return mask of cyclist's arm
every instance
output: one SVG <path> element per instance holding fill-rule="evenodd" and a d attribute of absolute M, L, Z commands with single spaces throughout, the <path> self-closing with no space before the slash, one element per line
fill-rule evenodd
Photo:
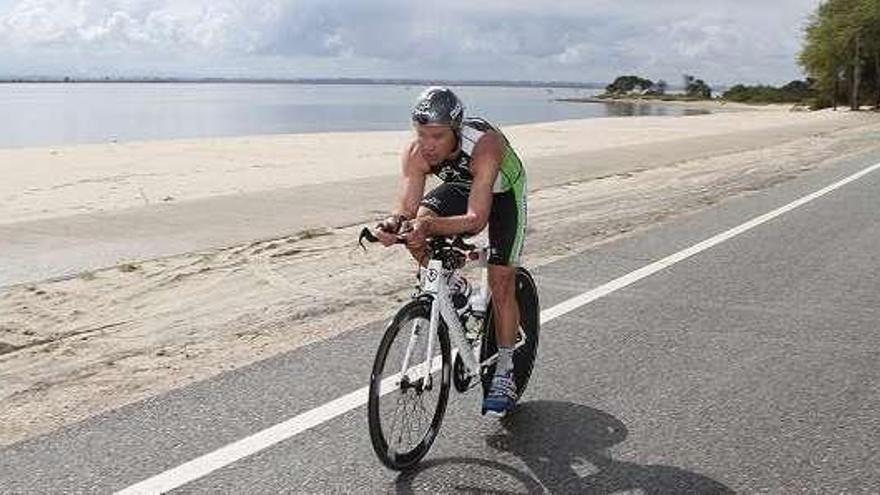
<path fill-rule="evenodd" d="M 484 229 L 488 221 L 493 199 L 493 188 L 503 157 L 503 143 L 501 137 L 494 133 L 486 133 L 475 146 L 471 163 L 471 171 L 473 178 L 468 204 L 468 210 L 464 215 L 447 217 L 431 217 L 428 221 L 427 235 L 440 236 L 447 236 L 465 233 L 475 234 Z"/>
<path fill-rule="evenodd" d="M 418 154 L 413 143 L 405 148 L 401 156 L 401 177 L 399 185 L 398 202 L 397 208 L 392 215 L 378 225 L 375 234 L 383 245 L 387 247 L 397 243 L 397 233 L 405 220 L 415 218 L 421 198 L 423 194 L 426 180 L 426 174 L 430 170 L 426 163 L 422 164 L 418 162 Z"/>
<path fill-rule="evenodd" d="M 404 149 L 401 158 L 401 176 L 400 187 L 398 195 L 398 206 L 394 214 L 403 216 L 407 219 L 412 219 L 416 217 L 419 205 L 423 197 L 426 181 L 426 176 L 429 171 L 429 167 L 420 156 L 416 148 L 415 144 L 411 144 Z"/>

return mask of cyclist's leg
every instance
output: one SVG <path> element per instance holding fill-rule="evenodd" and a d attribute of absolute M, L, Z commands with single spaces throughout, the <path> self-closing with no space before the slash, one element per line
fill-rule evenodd
<path fill-rule="evenodd" d="M 493 312 L 495 319 L 496 341 L 498 346 L 512 348 L 515 344 L 519 320 L 519 311 L 516 299 L 515 284 L 516 266 L 488 265 L 488 276 L 492 297 Z"/>
<path fill-rule="evenodd" d="M 516 268 L 512 266 L 498 265 L 489 265 L 489 282 L 492 292 L 492 305 L 494 320 L 495 339 L 498 358 L 495 364 L 495 372 L 488 392 L 484 398 L 483 405 L 483 413 L 495 416 L 503 416 L 514 408 L 518 399 L 518 392 L 515 380 L 514 369 L 514 353 L 516 338 L 519 326 L 519 308 L 516 300 L 515 287 Z"/>
<path fill-rule="evenodd" d="M 496 341 L 499 347 L 512 347 L 515 343 L 519 319 L 519 312 L 516 300 L 515 286 L 516 268 L 519 263 L 525 226 L 524 208 L 519 205 L 514 190 L 494 194 L 492 207 L 489 220 L 489 232 L 490 250 L 488 274 L 490 288 L 492 292 L 493 308 L 496 319 Z"/>
<path fill-rule="evenodd" d="M 496 193 L 493 197 L 493 204 L 489 222 L 490 255 L 489 260 L 489 283 L 492 291 L 493 311 L 495 318 L 495 335 L 498 351 L 498 360 L 491 388 L 484 401 L 483 408 L 485 412 L 502 415 L 512 409 L 517 399 L 515 383 L 513 379 L 513 353 L 519 326 L 519 309 L 516 297 L 516 269 L 519 263 L 525 227 L 525 211 L 524 198 L 518 197 L 513 190 L 502 193 Z"/>

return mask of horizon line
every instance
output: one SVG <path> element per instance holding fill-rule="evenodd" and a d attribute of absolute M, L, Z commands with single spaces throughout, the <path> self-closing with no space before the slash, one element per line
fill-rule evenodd
<path fill-rule="evenodd" d="M 199 77 L 155 76 L 87 76 L 82 77 L 70 76 L 30 76 L 0 76 L 0 83 L 113 83 L 137 82 L 146 83 L 237 83 L 292 84 L 361 84 L 384 85 L 438 85 L 461 86 L 493 86 L 563 88 L 603 89 L 608 83 L 596 82 L 518 80 L 463 80 L 440 78 L 427 78 L 423 79 L 407 78 L 339 77 L 308 77 L 294 78 L 272 77 L 217 77 L 213 76 Z"/>

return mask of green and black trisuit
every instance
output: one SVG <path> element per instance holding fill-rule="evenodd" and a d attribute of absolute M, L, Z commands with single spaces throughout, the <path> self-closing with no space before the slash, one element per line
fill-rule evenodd
<path fill-rule="evenodd" d="M 474 148 L 481 137 L 487 132 L 494 131 L 502 137 L 504 144 L 504 153 L 499 172 L 493 187 L 493 199 L 489 220 L 489 240 L 490 254 L 488 263 L 498 265 L 518 266 L 522 251 L 527 214 L 526 201 L 526 176 L 523 163 L 501 132 L 485 120 L 478 118 L 468 118 L 463 121 L 458 135 L 460 151 L 452 158 L 444 161 L 432 168 L 432 173 L 444 182 L 426 195 L 421 204 L 441 216 L 457 216 L 467 213 L 468 200 L 473 178 L 470 168 Z"/>

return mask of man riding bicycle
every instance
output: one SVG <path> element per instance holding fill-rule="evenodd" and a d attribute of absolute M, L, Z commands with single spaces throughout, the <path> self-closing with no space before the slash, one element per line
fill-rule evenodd
<path fill-rule="evenodd" d="M 448 88 L 434 87 L 426 89 L 418 98 L 410 116 L 417 136 L 403 151 L 401 156 L 402 174 L 398 206 L 394 214 L 379 224 L 377 236 L 386 247 L 395 243 L 398 234 L 402 234 L 413 257 L 424 267 L 428 260 L 426 238 L 434 236 L 447 236 L 478 233 L 489 225 L 488 281 L 491 290 L 498 350 L 498 360 L 490 391 L 484 400 L 483 412 L 502 417 L 515 406 L 518 397 L 513 375 L 513 352 L 517 337 L 520 317 L 515 292 L 515 276 L 522 249 L 526 222 L 526 176 L 523 164 L 503 134 L 485 120 L 478 118 L 464 118 L 464 108 L 458 97 Z M 426 178 L 432 173 L 444 182 L 424 196 Z"/>

